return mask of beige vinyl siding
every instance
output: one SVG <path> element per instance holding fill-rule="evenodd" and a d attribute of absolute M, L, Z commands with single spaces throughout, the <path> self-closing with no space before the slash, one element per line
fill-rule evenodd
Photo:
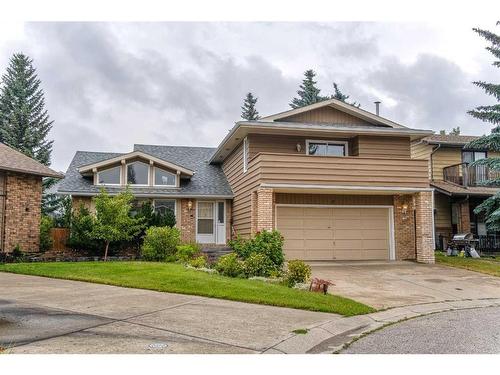
<path fill-rule="evenodd" d="M 393 205 L 393 195 L 343 195 L 321 194 L 287 193 L 276 193 L 275 199 L 277 204 L 302 204 L 325 205 Z"/>
<path fill-rule="evenodd" d="M 426 160 L 349 157 L 312 157 L 304 155 L 289 155 L 266 153 L 262 153 L 252 160 L 259 169 L 261 182 L 275 184 L 304 184 L 327 185 L 362 186 L 379 186 L 418 187 L 427 188 L 429 183 L 427 165 Z"/>
<path fill-rule="evenodd" d="M 222 166 L 224 172 L 227 178 L 233 192 L 232 215 L 232 223 L 237 235 L 241 235 L 247 237 L 251 234 L 251 193 L 259 185 L 259 177 L 257 169 L 250 156 L 247 172 L 243 173 L 243 146 L 242 143 L 227 157 Z M 248 144 L 251 145 L 251 139 Z"/>
<path fill-rule="evenodd" d="M 450 236 L 452 232 L 451 209 L 450 197 L 444 194 L 436 192 L 434 195 L 434 204 L 436 212 L 435 218 L 436 236 L 442 235 L 446 237 Z"/>
<path fill-rule="evenodd" d="M 407 137 L 385 137 L 363 136 L 357 136 L 357 144 L 358 155 L 361 157 L 371 157 L 406 158 L 410 158 L 410 139 Z"/>
<path fill-rule="evenodd" d="M 354 125 L 358 124 L 361 125 L 366 125 L 371 123 L 354 116 L 338 110 L 331 107 L 323 107 L 317 109 L 305 112 L 284 118 L 278 121 L 287 122 L 319 123 L 345 124 Z"/>
<path fill-rule="evenodd" d="M 429 178 L 430 179 L 432 178 L 431 157 L 433 146 L 423 143 L 420 141 L 416 141 L 411 144 L 411 158 L 428 160 Z"/>
<path fill-rule="evenodd" d="M 268 152 L 288 154 L 306 154 L 306 140 L 344 141 L 348 141 L 348 152 L 349 156 L 396 158 L 410 158 L 410 141 L 408 137 L 359 136 L 351 138 L 333 138 L 314 136 L 291 136 L 277 135 L 252 134 L 248 135 L 250 159 L 261 152 Z M 300 151 L 297 150 L 297 145 L 300 145 Z"/>
<path fill-rule="evenodd" d="M 432 180 L 443 181 L 443 168 L 462 162 L 461 152 L 461 148 L 445 148 L 443 147 L 436 150 L 432 156 Z"/>

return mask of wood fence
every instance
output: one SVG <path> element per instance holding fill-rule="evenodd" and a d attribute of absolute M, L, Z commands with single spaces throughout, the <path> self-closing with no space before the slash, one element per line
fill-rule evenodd
<path fill-rule="evenodd" d="M 50 232 L 51 237 L 52 241 L 52 250 L 61 251 L 68 249 L 67 245 L 66 245 L 70 235 L 70 229 L 68 228 L 52 228 Z"/>

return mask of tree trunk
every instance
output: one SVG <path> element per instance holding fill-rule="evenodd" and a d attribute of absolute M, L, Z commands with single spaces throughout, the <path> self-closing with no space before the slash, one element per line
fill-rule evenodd
<path fill-rule="evenodd" d="M 108 250 L 109 246 L 109 241 L 106 241 L 105 252 L 104 257 L 104 261 L 108 260 L 107 259 Z"/>

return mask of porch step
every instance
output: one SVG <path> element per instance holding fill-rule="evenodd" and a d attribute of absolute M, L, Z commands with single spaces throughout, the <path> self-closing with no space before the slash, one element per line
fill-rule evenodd
<path fill-rule="evenodd" d="M 209 262 L 216 262 L 220 257 L 228 254 L 232 252 L 232 248 L 225 246 L 208 246 L 206 247 L 202 247 L 202 251 L 207 257 Z"/>

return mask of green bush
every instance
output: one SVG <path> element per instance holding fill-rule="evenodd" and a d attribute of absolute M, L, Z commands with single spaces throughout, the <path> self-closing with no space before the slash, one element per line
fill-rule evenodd
<path fill-rule="evenodd" d="M 176 256 L 177 260 L 183 263 L 187 263 L 188 262 L 201 252 L 201 249 L 199 245 L 195 243 L 189 243 L 191 244 L 186 244 L 177 246 L 177 251 Z"/>
<path fill-rule="evenodd" d="M 298 283 L 306 283 L 310 279 L 311 275 L 311 267 L 305 263 L 301 260 L 290 260 L 287 265 L 287 270 L 285 278 L 285 282 L 288 286 L 292 287 Z"/>
<path fill-rule="evenodd" d="M 14 248 L 11 253 L 11 255 L 15 261 L 19 261 L 19 262 L 24 260 L 24 254 L 19 244 L 16 244 Z"/>
<path fill-rule="evenodd" d="M 168 210 L 163 214 L 155 211 L 151 202 L 150 201 L 146 201 L 141 204 L 135 216 L 137 218 L 142 218 L 146 228 L 153 226 L 161 227 L 163 226 L 174 227 L 176 223 L 176 218 L 174 212 L 170 210 Z"/>
<path fill-rule="evenodd" d="M 164 261 L 175 255 L 178 246 L 180 242 L 180 232 L 177 228 L 163 227 L 151 227 L 146 230 L 146 235 L 141 250 L 143 258 L 150 261 Z"/>
<path fill-rule="evenodd" d="M 222 275 L 232 277 L 244 277 L 244 265 L 242 261 L 238 259 L 238 255 L 234 253 L 230 253 L 219 258 L 219 259 L 215 265 L 215 269 Z"/>
<path fill-rule="evenodd" d="M 276 268 L 272 261 L 265 254 L 259 253 L 252 253 L 244 262 L 244 270 L 245 274 L 249 277 L 259 276 L 264 277 L 269 277 Z"/>
<path fill-rule="evenodd" d="M 40 251 L 46 251 L 51 249 L 52 245 L 52 239 L 50 233 L 51 230 L 54 226 L 54 221 L 51 217 L 43 215 L 41 218 L 40 227 Z"/>
<path fill-rule="evenodd" d="M 69 247 L 80 250 L 95 250 L 99 249 L 100 245 L 97 241 L 92 238 L 92 234 L 94 226 L 94 218 L 86 207 L 81 204 L 78 209 L 73 212 L 71 219 L 70 236 L 68 242 Z"/>
<path fill-rule="evenodd" d="M 229 245 L 241 258 L 245 259 L 249 258 L 252 254 L 257 253 L 263 254 L 267 256 L 278 269 L 284 264 L 283 246 L 284 240 L 280 233 L 276 230 L 270 231 L 263 230 L 265 231 L 258 232 L 252 239 L 247 239 L 237 238 L 236 240 L 230 241 Z"/>
<path fill-rule="evenodd" d="M 206 268 L 207 266 L 207 261 L 205 257 L 206 256 L 201 255 L 189 260 L 188 263 L 191 266 L 195 268 Z"/>

